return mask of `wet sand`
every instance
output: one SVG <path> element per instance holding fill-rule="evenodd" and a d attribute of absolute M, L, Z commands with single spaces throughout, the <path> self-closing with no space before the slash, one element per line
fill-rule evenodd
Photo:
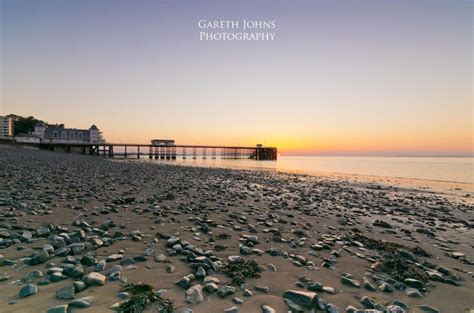
<path fill-rule="evenodd" d="M 72 312 L 108 312 L 110 307 L 121 300 L 117 297 L 121 286 L 126 282 L 151 284 L 156 290 L 165 289 L 164 296 L 173 300 L 176 313 L 188 308 L 195 312 L 221 312 L 234 306 L 241 312 L 262 312 L 262 305 L 268 305 L 276 312 L 287 312 L 291 310 L 282 296 L 286 290 L 307 291 L 317 282 L 330 289 L 315 291 L 319 302 L 311 307 L 298 306 L 302 311 L 343 312 L 350 306 L 361 309 L 369 309 L 359 301 L 367 295 L 381 311 L 398 299 L 409 308 L 405 312 L 426 312 L 418 305 L 427 305 L 442 312 L 465 312 L 474 308 L 473 248 L 474 244 L 472 186 L 457 186 L 436 182 L 414 181 L 412 185 L 405 180 L 324 175 L 312 176 L 265 171 L 173 166 L 140 162 L 113 161 L 95 157 L 18 149 L 0 145 L 0 239 L 0 274 L 7 278 L 0 283 L 0 312 L 45 312 L 53 306 L 70 303 L 73 299 L 63 300 L 55 298 L 60 288 L 85 279 L 66 277 L 58 282 L 52 282 L 47 268 L 68 267 L 65 263 L 78 265 L 88 252 L 97 262 L 117 253 L 122 254 L 122 259 L 107 263 L 105 270 L 97 271 L 108 278 L 104 286 L 90 286 L 74 295 L 75 299 L 93 296 L 90 307 L 80 309 L 69 307 Z M 264 269 L 260 278 L 247 278 L 244 285 L 236 286 L 236 293 L 225 297 L 203 291 L 203 302 L 191 303 L 185 296 L 186 289 L 174 283 L 197 269 L 191 267 L 199 256 L 226 265 L 229 256 L 253 259 Z M 398 243 L 402 251 L 419 247 L 431 256 L 409 255 L 406 262 L 431 275 L 416 298 L 407 296 L 407 283 L 393 278 L 388 272 L 373 265 L 388 259 L 387 251 L 368 247 L 354 239 L 357 234 L 383 242 Z M 37 293 L 24 298 L 19 298 L 19 291 L 25 284 L 24 276 L 38 269 L 44 275 L 28 282 L 38 288 Z M 206 270 L 206 275 L 218 278 L 218 287 L 229 285 L 230 280 L 219 268 Z M 54 250 L 46 260 L 32 266 L 31 256 L 47 248 L 49 243 Z M 84 251 L 67 257 L 57 252 L 75 243 L 84 243 Z M 109 279 L 108 268 L 123 263 L 119 280 Z M 360 284 L 360 289 L 341 282 L 345 272 Z M 78 242 L 70 241 L 68 235 L 74 236 L 80 229 L 84 235 Z M 96 264 L 84 266 L 84 277 L 95 270 Z M 168 246 L 169 238 L 177 241 L 183 250 Z M 363 288 L 365 276 L 377 291 Z M 202 279 L 193 279 L 188 286 L 205 285 Z M 155 255 L 165 254 L 167 262 L 156 261 Z M 47 228 L 49 233 L 40 235 L 39 228 Z M 231 237 L 221 240 L 218 235 L 225 233 Z M 251 290 L 252 296 L 245 296 L 243 289 Z M 170 264 L 175 268 L 173 273 L 166 272 Z M 100 238 L 104 245 L 90 243 Z M 253 243 L 245 235 L 257 237 Z"/>

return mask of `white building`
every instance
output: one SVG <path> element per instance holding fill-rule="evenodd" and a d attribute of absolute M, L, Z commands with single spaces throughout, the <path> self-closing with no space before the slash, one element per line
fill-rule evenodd
<path fill-rule="evenodd" d="M 105 143 L 105 139 L 103 138 L 102 134 L 96 125 L 92 125 L 89 129 L 85 129 L 65 128 L 62 126 L 52 126 L 46 125 L 42 122 L 38 122 L 35 126 L 34 135 L 40 138 L 41 143 L 67 143 L 71 144 L 90 143 Z"/>
<path fill-rule="evenodd" d="M 10 117 L 8 117 L 0 116 L 0 138 L 6 138 L 11 139 L 13 136 L 13 119 Z"/>
<path fill-rule="evenodd" d="M 19 134 L 15 136 L 15 142 L 19 143 L 23 143 L 36 144 L 40 143 L 40 139 L 37 135 L 31 134 Z"/>
<path fill-rule="evenodd" d="M 152 145 L 159 146 L 171 146 L 175 145 L 175 140 L 169 139 L 155 139 L 151 140 Z"/>

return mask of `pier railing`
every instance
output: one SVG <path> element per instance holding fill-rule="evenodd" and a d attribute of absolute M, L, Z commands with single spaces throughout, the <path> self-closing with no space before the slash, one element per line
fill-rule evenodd
<path fill-rule="evenodd" d="M 251 147 L 229 146 L 197 145 L 163 145 L 141 144 L 120 144 L 102 143 L 98 144 L 84 143 L 41 143 L 36 145 L 41 149 L 56 151 L 61 151 L 71 153 L 76 153 L 118 158 L 136 158 L 147 157 L 150 159 L 175 160 L 178 158 L 187 159 L 242 159 L 265 160 L 277 160 L 277 147 Z"/>

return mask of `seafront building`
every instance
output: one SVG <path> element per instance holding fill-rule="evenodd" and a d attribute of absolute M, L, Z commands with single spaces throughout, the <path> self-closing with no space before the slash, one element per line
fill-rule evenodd
<path fill-rule="evenodd" d="M 171 146 L 175 145 L 175 140 L 169 139 L 155 139 L 151 140 L 152 145 L 159 146 Z"/>
<path fill-rule="evenodd" d="M 0 138 L 5 139 L 11 139 L 13 136 L 13 119 L 10 117 L 4 116 L 0 116 Z"/>
<path fill-rule="evenodd" d="M 31 134 L 26 134 L 22 133 L 17 135 L 16 135 L 14 139 L 15 139 L 15 142 L 20 143 L 40 144 L 40 139 L 37 135 Z"/>
<path fill-rule="evenodd" d="M 92 125 L 89 129 L 66 128 L 62 125 L 48 125 L 42 122 L 38 122 L 35 126 L 33 134 L 20 134 L 14 137 L 16 142 L 27 143 L 52 143 L 50 144 L 59 143 L 70 144 L 93 143 L 102 144 L 100 143 L 105 143 L 105 139 L 103 138 L 102 134 L 96 125 Z"/>

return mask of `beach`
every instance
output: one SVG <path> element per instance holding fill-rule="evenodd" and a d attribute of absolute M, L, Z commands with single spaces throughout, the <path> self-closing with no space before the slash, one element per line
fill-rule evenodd
<path fill-rule="evenodd" d="M 149 162 L 119 161 L 97 157 L 0 146 L 0 312 L 111 312 L 133 298 L 131 292 L 121 290 L 127 283 L 152 285 L 158 299 L 172 299 L 174 312 L 316 312 L 401 312 L 468 312 L 474 308 L 474 229 L 472 185 L 429 181 L 343 175 L 307 175 L 275 171 L 176 166 Z M 160 311 L 160 300 L 151 304 L 146 312 Z M 253 270 L 238 273 L 245 266 Z"/>

